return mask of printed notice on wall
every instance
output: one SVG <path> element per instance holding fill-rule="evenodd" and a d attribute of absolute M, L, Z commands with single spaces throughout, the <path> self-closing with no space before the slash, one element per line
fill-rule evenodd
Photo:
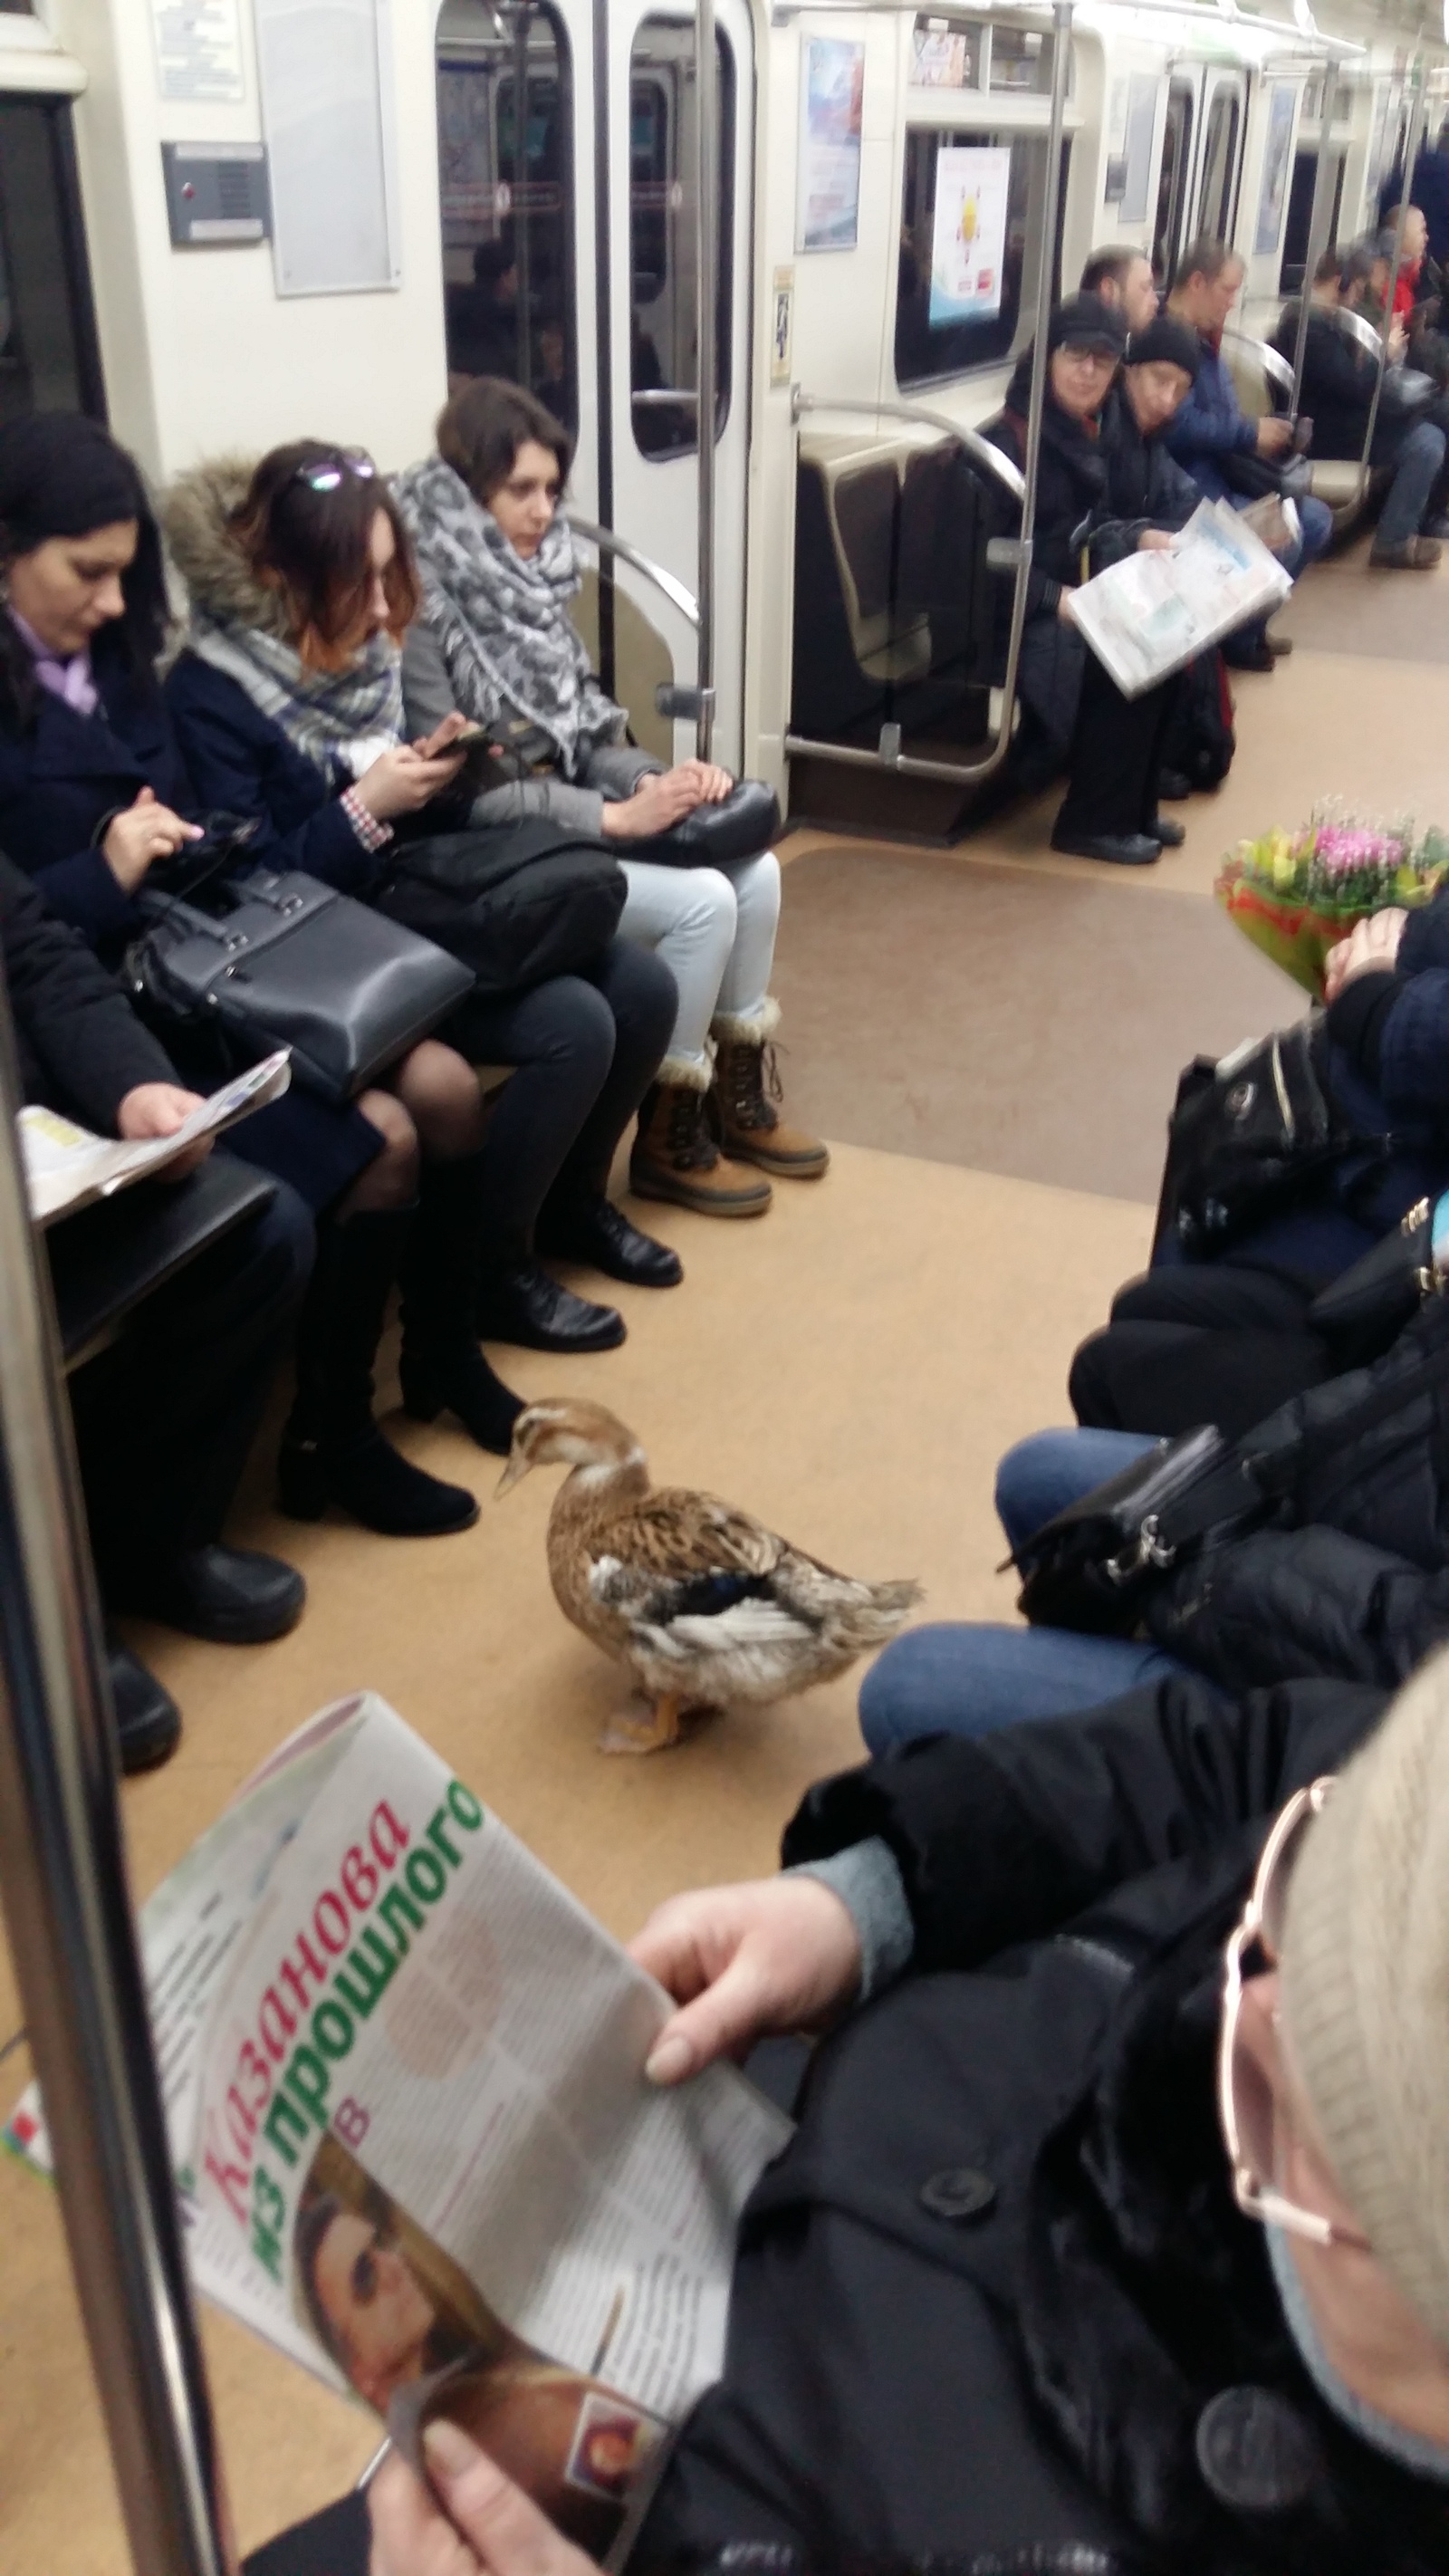
<path fill-rule="evenodd" d="M 243 101 L 245 89 L 238 0 L 151 0 L 159 92 L 164 100 L 223 103 Z"/>
<path fill-rule="evenodd" d="M 1011 153 L 1008 147 L 944 147 L 937 153 L 929 325 L 993 319 L 1001 311 Z"/>
<path fill-rule="evenodd" d="M 800 134 L 796 248 L 802 252 L 855 249 L 858 235 L 865 48 L 863 42 L 807 36 L 802 42 Z"/>

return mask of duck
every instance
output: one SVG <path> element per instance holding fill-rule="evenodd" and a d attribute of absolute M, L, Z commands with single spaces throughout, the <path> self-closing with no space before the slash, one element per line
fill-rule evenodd
<path fill-rule="evenodd" d="M 685 1717 L 730 1706 L 771 1702 L 837 1676 L 864 1653 L 892 1638 L 922 1594 L 915 1581 L 870 1582 L 839 1573 L 779 1536 L 753 1516 L 704 1491 L 651 1485 L 644 1451 L 632 1431 L 605 1407 L 590 1400 L 540 1400 L 529 1403 L 514 1423 L 509 1459 L 497 1489 L 501 1497 L 535 1467 L 562 1464 L 572 1469 L 552 1501 L 546 1555 L 554 1596 L 567 1619 L 591 1642 L 631 1670 L 651 1706 L 647 1719 L 623 1714 L 606 1726 L 599 1749 L 612 1753 L 648 1754 L 677 1744 Z"/>

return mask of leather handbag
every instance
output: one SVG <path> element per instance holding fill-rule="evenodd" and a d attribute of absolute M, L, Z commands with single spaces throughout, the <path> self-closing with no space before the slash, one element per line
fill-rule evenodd
<path fill-rule="evenodd" d="M 1396 1228 L 1316 1296 L 1307 1311 L 1310 1324 L 1339 1342 L 1378 1344 L 1389 1342 L 1431 1297 L 1443 1297 L 1449 1284 L 1436 1259 L 1436 1230 L 1442 1244 L 1443 1220 L 1436 1229 L 1436 1216 L 1445 1203 L 1424 1197 L 1405 1214 Z"/>
<path fill-rule="evenodd" d="M 774 790 L 761 781 L 750 779 L 738 781 L 729 797 L 716 804 L 701 803 L 667 831 L 646 839 L 631 840 L 622 846 L 624 857 L 683 868 L 726 864 L 756 857 L 772 846 L 781 831 L 780 808 Z"/>
<path fill-rule="evenodd" d="M 1356 1153 L 1381 1162 L 1391 1149 L 1388 1135 L 1365 1136 L 1340 1115 L 1324 1078 L 1321 1056 L 1325 1045 L 1323 1013 L 1316 1013 L 1217 1062 L 1199 1058 L 1184 1071 L 1171 1119 L 1156 1239 L 1173 1235 L 1192 1258 L 1211 1258 L 1250 1226 L 1337 1163 Z"/>
<path fill-rule="evenodd" d="M 139 1011 L 160 1034 L 182 1029 L 230 1069 L 284 1046 L 291 1049 L 293 1076 L 305 1088 L 334 1104 L 349 1101 L 449 1014 L 472 990 L 473 976 L 443 949 L 306 874 L 258 872 L 224 889 L 229 907 L 216 913 L 159 890 L 143 890 L 137 900 L 149 926 L 127 952 L 126 978 Z"/>
<path fill-rule="evenodd" d="M 1312 496 L 1312 463 L 1307 456 L 1292 454 L 1279 458 L 1268 458 L 1250 450 L 1230 452 L 1219 459 L 1220 470 L 1230 490 L 1239 496 L 1252 500 L 1270 496 L 1297 500 Z"/>
<path fill-rule="evenodd" d="M 1233 1449 L 1213 1426 L 1205 1426 L 1160 1443 L 1091 1492 L 1067 1506 L 1021 1544 L 1011 1559 L 1025 1575 L 1017 1606 L 1030 1623 L 1094 1634 L 1130 1634 L 1138 1624 L 1146 1592 L 1188 1543 L 1256 1517 L 1265 1501 Z"/>
<path fill-rule="evenodd" d="M 386 915 L 442 947 L 469 969 L 469 983 L 481 997 L 493 998 L 530 989 L 545 980 L 582 969 L 594 961 L 616 931 L 628 888 L 617 859 L 603 843 L 569 830 L 544 816 L 530 816 L 513 823 L 448 832 L 422 832 L 401 841 L 374 899 Z"/>

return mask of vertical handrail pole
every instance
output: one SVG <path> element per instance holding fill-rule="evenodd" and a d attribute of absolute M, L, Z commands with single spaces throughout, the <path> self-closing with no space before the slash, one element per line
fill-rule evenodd
<path fill-rule="evenodd" d="M 527 389 L 532 390 L 531 248 L 526 200 L 528 155 L 528 62 L 532 9 L 526 0 L 514 16 L 514 106 L 515 110 L 513 208 L 517 294 L 516 321 L 518 380 Z"/>
<path fill-rule="evenodd" d="M 592 0 L 594 207 L 594 259 L 597 413 L 597 506 L 600 525 L 612 529 L 615 508 L 613 321 L 613 263 L 611 183 L 611 129 L 612 99 L 608 0 Z M 616 597 L 611 560 L 601 557 L 598 588 L 599 659 L 598 674 L 603 690 L 612 698 L 616 688 Z M 627 169 L 628 136 L 626 119 L 625 141 Z"/>
<path fill-rule="evenodd" d="M 1413 92 L 1405 140 L 1404 175 L 1389 278 L 1386 286 L 1379 361 L 1360 462 L 1356 499 L 1362 499 L 1371 471 L 1371 454 L 1389 356 L 1389 344 L 1393 321 L 1393 306 L 1400 269 L 1413 173 L 1424 122 L 1427 93 L 1426 65 L 1422 54 L 1415 59 L 1407 76 L 1413 80 Z"/>
<path fill-rule="evenodd" d="M 699 615 L 696 679 L 699 696 L 695 752 L 702 761 L 711 758 L 713 730 L 716 410 L 717 351 L 719 142 L 717 118 L 717 62 L 714 0 L 696 0 L 695 31 L 696 179 L 697 485 L 697 599 Z"/>
<path fill-rule="evenodd" d="M 0 1881 L 8 1936 L 45 2111 L 67 2237 L 136 2576 L 225 2576 L 217 2458 L 204 2367 L 185 2270 L 166 2132 L 126 1875 L 107 1685 L 49 1290 L 31 1231 L 14 1126 L 18 1094 L 9 1010 L 0 987 Z"/>
<path fill-rule="evenodd" d="M 1318 263 L 1326 247 L 1333 192 L 1330 179 L 1332 122 L 1337 103 L 1339 83 L 1337 71 L 1331 66 L 1326 76 L 1320 146 L 1311 209 L 1293 361 L 1293 384 L 1290 409 L 1295 418 L 1301 408 L 1301 395 L 1312 294 Z"/>
<path fill-rule="evenodd" d="M 1039 263 L 1034 344 L 1023 474 L 1020 551 L 1017 564 L 1003 686 L 1000 734 L 983 776 L 1005 759 L 1009 747 L 1033 546 L 1042 422 L 1049 364 L 1047 342 L 1052 305 L 1053 272 L 1056 254 L 1064 118 L 1069 70 L 1073 0 L 1055 0 L 1053 70 L 1045 197 Z"/>

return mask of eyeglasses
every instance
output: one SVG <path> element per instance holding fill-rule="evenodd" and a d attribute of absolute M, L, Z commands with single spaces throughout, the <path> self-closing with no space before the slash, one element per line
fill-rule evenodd
<path fill-rule="evenodd" d="M 339 488 L 347 473 L 364 482 L 373 479 L 378 469 L 366 451 L 358 449 L 339 449 L 324 458 L 300 465 L 294 472 L 293 480 L 316 492 L 329 492 Z"/>
<path fill-rule="evenodd" d="M 1341 2243 L 1371 2251 L 1361 2233 L 1287 2199 L 1262 2178 L 1272 2170 L 1274 2149 L 1274 2100 L 1271 2087 L 1241 2035 L 1244 1984 L 1279 1963 L 1288 1883 L 1307 1828 L 1321 1814 L 1334 1788 L 1331 1774 L 1296 1792 L 1279 1814 L 1265 1844 L 1246 1909 L 1225 1951 L 1225 1986 L 1218 2059 L 1218 2104 L 1237 2206 L 1260 2223 L 1275 2225 L 1324 2247 Z"/>

